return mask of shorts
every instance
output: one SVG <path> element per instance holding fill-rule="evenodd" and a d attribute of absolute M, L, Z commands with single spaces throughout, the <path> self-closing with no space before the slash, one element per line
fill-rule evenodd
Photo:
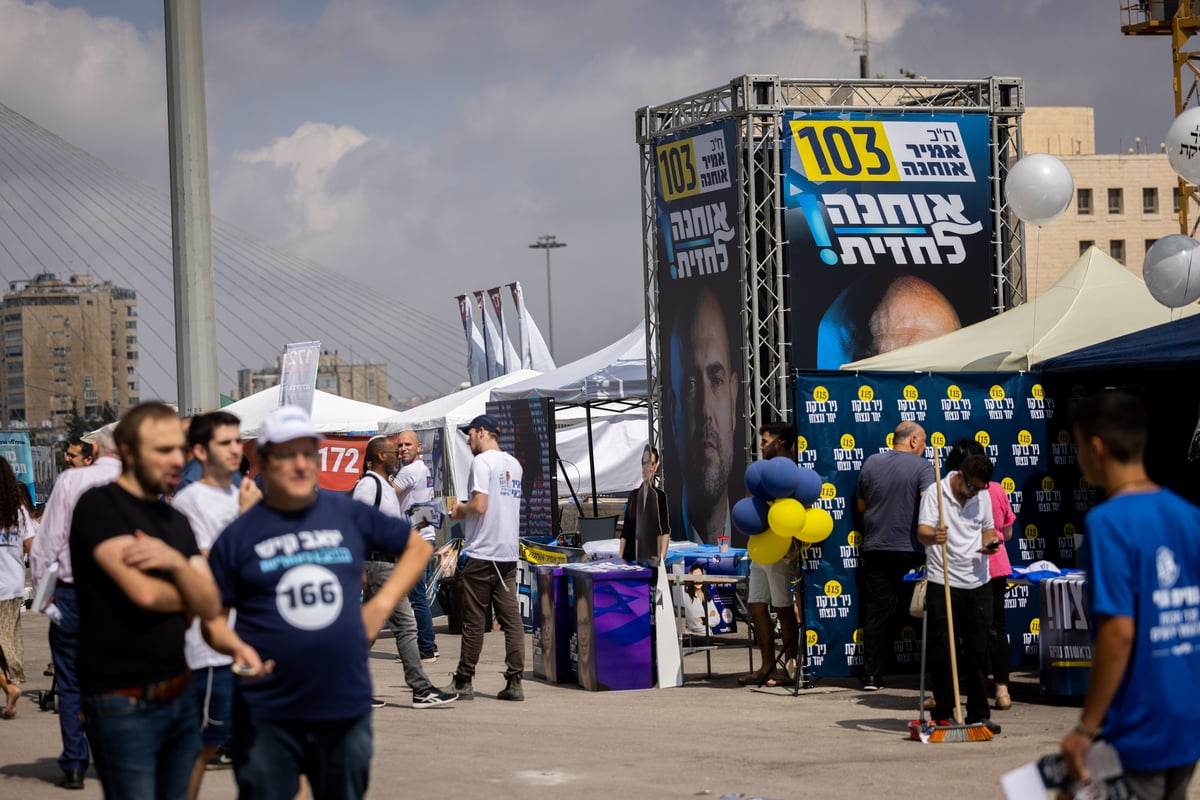
<path fill-rule="evenodd" d="M 220 747 L 230 738 L 234 685 L 234 677 L 230 665 L 196 669 L 192 672 L 191 683 L 194 698 L 197 705 L 203 747 Z"/>
<path fill-rule="evenodd" d="M 775 608 L 786 608 L 792 606 L 793 600 L 791 585 L 795 577 L 796 561 L 786 556 L 775 563 L 765 565 L 751 561 L 747 603 L 768 603 Z"/>

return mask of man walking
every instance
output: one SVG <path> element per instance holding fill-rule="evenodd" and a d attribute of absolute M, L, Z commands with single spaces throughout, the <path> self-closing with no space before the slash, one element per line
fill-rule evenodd
<path fill-rule="evenodd" d="M 90 761 L 88 742 L 80 719 L 82 701 L 76 667 L 79 631 L 79 606 L 69 544 L 71 520 L 79 498 L 91 488 L 111 483 L 121 475 L 122 465 L 111 431 L 103 429 L 96 435 L 94 445 L 97 455 L 92 465 L 67 470 L 59 476 L 47 501 L 39 534 L 35 538 L 29 555 L 34 585 L 39 585 L 48 569 L 56 569 L 57 582 L 54 589 L 52 608 L 46 608 L 52 620 L 49 631 L 50 652 L 53 660 L 60 732 L 63 748 L 57 761 L 64 774 L 60 786 L 69 789 L 83 789 L 86 771 Z"/>
<path fill-rule="evenodd" d="M 1200 566 L 1200 509 L 1149 479 L 1144 464 L 1147 423 L 1145 406 L 1138 398 L 1123 392 L 1107 391 L 1082 400 L 1073 415 L 1078 467 L 1091 485 L 1103 487 L 1107 500 L 1091 509 L 1085 518 L 1087 587 L 1094 643 L 1091 674 L 1079 722 L 1062 740 L 1061 749 L 1071 771 L 1079 778 L 1087 778 L 1082 758 L 1095 739 L 1101 736 L 1118 751 L 1132 793 L 1142 800 L 1185 799 L 1200 753 L 1200 738 L 1194 730 L 1195 709 L 1200 708 Z"/>
<path fill-rule="evenodd" d="M 456 504 L 451 518 L 465 521 L 464 552 L 467 557 L 466 565 L 456 574 L 456 585 L 461 597 L 462 635 L 460 658 L 453 680 L 453 691 L 464 699 L 473 699 L 473 680 L 482 646 L 487 607 L 491 604 L 505 637 L 506 686 L 497 695 L 498 700 L 523 701 L 524 630 L 517 599 L 517 562 L 519 555 L 519 537 L 522 467 L 514 457 L 500 450 L 498 441 L 499 425 L 492 416 L 485 414 L 476 417 L 463 429 L 474 457 L 469 474 L 470 501 Z"/>
<path fill-rule="evenodd" d="M 926 444 L 926 433 L 920 425 L 906 420 L 893 431 L 891 449 L 871 455 L 863 464 L 855 494 L 855 508 L 863 519 L 862 567 L 858 577 L 863 599 L 864 689 L 871 692 L 882 688 L 886 654 L 904 574 L 925 564 L 925 551 L 917 536 L 917 514 L 923 492 L 936 481 L 933 467 L 923 456 Z"/>
<path fill-rule="evenodd" d="M 183 464 L 183 434 L 176 411 L 164 404 L 152 401 L 133 407 L 117 425 L 113 435 L 121 454 L 123 470 L 116 482 L 88 490 L 79 500 L 71 520 L 70 549 L 79 597 L 80 627 L 77 663 L 86 729 L 106 798 L 185 798 L 192 766 L 200 749 L 199 724 L 191 695 L 183 642 L 190 615 L 211 619 L 219 610 L 218 592 L 185 517 L 161 499 L 174 490 Z"/>
<path fill-rule="evenodd" d="M 209 558 L 225 610 L 237 610 L 236 631 L 230 628 L 225 613 L 205 625 L 205 635 L 214 649 L 234 656 L 234 674 L 248 676 L 236 683 L 232 751 L 236 779 L 241 797 L 291 800 L 298 790 L 300 774 L 306 775 L 314 798 L 362 798 L 367 790 L 372 750 L 371 681 L 368 665 L 370 632 L 378 631 L 429 560 L 431 549 L 420 537 L 409 535 L 409 524 L 334 492 L 318 492 L 319 438 L 307 411 L 287 405 L 266 415 L 258 440 L 258 454 L 265 486 L 264 500 L 236 519 L 216 541 Z M 399 556 L 393 574 L 368 602 L 358 603 L 364 559 L 371 550 Z"/>
<path fill-rule="evenodd" d="M 414 430 L 404 430 L 397 436 L 397 445 L 400 467 L 394 478 L 393 482 L 400 504 L 400 511 L 407 516 L 415 503 L 432 503 L 434 496 L 433 479 L 421 456 L 422 445 Z M 409 599 L 417 625 L 417 640 L 421 661 L 435 661 L 438 657 L 432 614 L 426 594 L 426 587 L 431 568 L 429 564 L 410 594 Z M 436 547 L 436 530 L 429 525 L 422 523 L 416 527 L 421 536 L 432 546 Z"/>
<path fill-rule="evenodd" d="M 950 472 L 941 480 L 940 507 L 937 486 L 929 488 L 922 499 L 919 515 L 918 536 L 927 549 L 926 573 L 928 582 L 927 595 L 929 664 L 936 705 L 932 716 L 936 720 L 950 719 L 956 703 L 949 651 L 948 613 L 952 612 L 957 643 L 957 662 L 967 700 L 965 723 L 983 723 L 994 733 L 1001 733 L 1000 726 L 991 722 L 986 681 L 988 669 L 988 637 L 991 624 L 992 597 L 987 558 L 998 547 L 988 486 L 994 466 L 986 455 L 976 454 L 965 457 L 959 470 Z M 950 604 L 947 608 L 945 587 L 950 586 Z"/>
<path fill-rule="evenodd" d="M 227 412 L 218 411 L 193 417 L 187 432 L 189 455 L 202 467 L 201 478 L 175 493 L 171 504 L 187 517 L 202 555 L 207 557 L 214 543 L 228 524 L 262 498 L 254 481 L 244 481 L 239 488 L 233 485 L 232 478 L 241 463 L 243 447 L 239 437 L 239 418 Z M 232 765 L 228 755 L 222 749 L 229 737 L 232 721 L 233 674 L 231 657 L 214 651 L 203 640 L 200 619 L 195 619 L 187 632 L 185 653 L 190 671 L 192 691 L 198 712 L 203 747 L 193 766 L 188 792 L 189 800 L 197 798 L 206 768 Z"/>
<path fill-rule="evenodd" d="M 406 681 L 412 692 L 412 705 L 417 708 L 437 706 L 457 700 L 457 696 L 437 689 L 422 668 L 418 644 L 418 629 L 409 597 L 403 597 L 395 606 L 388 617 L 388 623 L 394 634 L 398 656 L 403 665 Z M 376 436 L 368 442 L 365 454 L 365 472 L 353 490 L 353 499 L 375 507 L 390 517 L 408 520 L 396 492 L 389 485 L 389 478 L 397 465 L 398 449 L 386 436 Z M 367 576 L 366 596 L 368 600 L 376 595 L 390 578 L 396 566 L 394 553 L 380 550 L 368 553 L 365 567 Z M 374 701 L 375 707 L 382 707 L 382 701 Z M 373 639 L 376 631 L 369 631 Z M 415 585 L 410 594 L 416 591 Z"/>

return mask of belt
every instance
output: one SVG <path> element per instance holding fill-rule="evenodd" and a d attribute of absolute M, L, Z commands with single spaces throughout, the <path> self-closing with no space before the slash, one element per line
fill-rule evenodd
<path fill-rule="evenodd" d="M 367 561 L 384 562 L 394 564 L 397 559 L 396 554 L 378 551 L 374 551 L 367 554 Z"/>
<path fill-rule="evenodd" d="M 113 690 L 101 694 L 158 701 L 166 701 L 176 698 L 186 690 L 190 682 L 190 673 L 186 671 L 174 677 L 154 683 Z"/>

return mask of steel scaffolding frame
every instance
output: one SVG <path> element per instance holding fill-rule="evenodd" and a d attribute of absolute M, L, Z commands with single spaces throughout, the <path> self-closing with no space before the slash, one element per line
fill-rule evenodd
<path fill-rule="evenodd" d="M 782 199 L 783 114 L 790 111 L 827 110 L 910 112 L 918 108 L 988 114 L 991 120 L 991 155 L 993 234 L 993 309 L 998 313 L 1025 301 L 1025 230 L 1004 201 L 1003 186 L 1009 169 L 1022 156 L 1020 120 L 1024 110 L 1023 80 L 997 77 L 971 81 L 899 80 L 810 80 L 746 74 L 726 84 L 664 105 L 642 107 L 635 112 L 636 138 L 640 151 L 648 390 L 649 441 L 662 452 L 661 421 L 663 390 L 659 358 L 660 328 L 654 149 L 663 138 L 731 117 L 736 123 L 738 207 L 742 295 L 741 334 L 747 374 L 742 382 L 747 421 L 745 452 L 755 452 L 759 425 L 773 419 L 790 420 L 788 340 Z"/>

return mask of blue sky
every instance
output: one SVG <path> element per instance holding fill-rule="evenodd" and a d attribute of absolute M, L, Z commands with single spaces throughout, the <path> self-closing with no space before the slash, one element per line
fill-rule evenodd
<path fill-rule="evenodd" d="M 209 0 L 203 7 L 213 213 L 273 244 L 458 323 L 453 295 L 519 279 L 545 335 L 545 256 L 526 247 L 541 233 L 554 233 L 569 246 L 553 252 L 556 354 L 564 361 L 616 340 L 640 320 L 643 310 L 638 152 L 634 139 L 634 111 L 716 86 L 747 72 L 802 78 L 857 77 L 859 60 L 848 35 L 862 34 L 862 3 L 819 0 L 617 0 L 472 2 Z M 1169 39 L 1123 37 L 1118 2 L 870 0 L 871 72 L 894 79 L 902 67 L 935 78 L 1023 77 L 1029 105 L 1094 105 L 1098 148 L 1104 153 L 1163 138 L 1173 116 Z M 0 1 L 0 102 L 141 181 L 166 188 L 167 174 L 162 4 L 148 0 Z"/>

